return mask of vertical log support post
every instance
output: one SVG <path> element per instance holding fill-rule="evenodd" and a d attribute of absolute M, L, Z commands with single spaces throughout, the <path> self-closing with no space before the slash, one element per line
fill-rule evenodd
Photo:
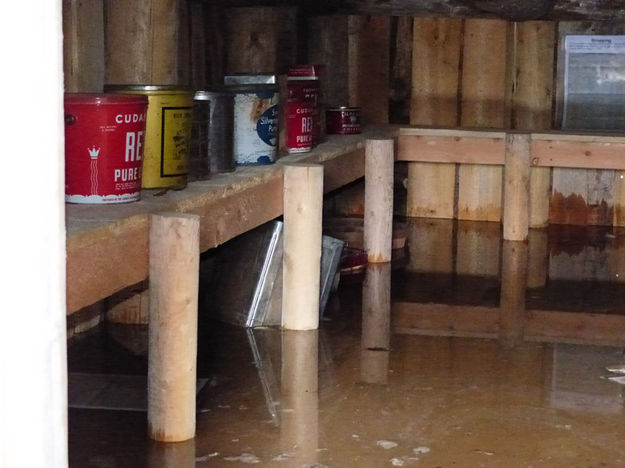
<path fill-rule="evenodd" d="M 290 164 L 284 166 L 284 246 L 283 269 L 282 328 L 294 330 L 312 330 L 318 328 L 319 318 L 320 274 L 322 231 L 323 187 L 323 166 L 312 164 Z"/>
<path fill-rule="evenodd" d="M 150 280 L 148 381 L 148 432 L 152 439 L 164 442 L 178 442 L 193 438 L 195 434 L 195 420 L 198 298 L 199 274 L 199 216 L 172 213 L 152 215 L 150 230 L 149 276 Z"/>
<path fill-rule="evenodd" d="M 368 139 L 366 143 L 365 158 L 365 206 L 364 229 L 364 243 L 369 262 L 374 263 L 391 262 L 392 240 L 393 205 L 394 146 L 394 141 L 390 139 Z"/>
<path fill-rule="evenodd" d="M 504 197 L 503 234 L 504 240 L 519 241 L 527 240 L 529 225 L 529 198 L 530 162 L 530 144 L 531 136 L 527 134 L 508 133 L 506 136 L 504 178 Z"/>

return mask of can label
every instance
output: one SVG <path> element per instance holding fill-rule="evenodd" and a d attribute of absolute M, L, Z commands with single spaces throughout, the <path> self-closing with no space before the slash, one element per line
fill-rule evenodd
<path fill-rule="evenodd" d="M 295 79 L 287 80 L 288 98 L 291 99 L 305 99 L 310 101 L 312 106 L 311 113 L 313 125 L 312 136 L 312 145 L 315 146 L 321 141 L 321 136 L 320 99 L 319 80 L 297 78 L 299 79 Z"/>
<path fill-rule="evenodd" d="M 287 151 L 290 153 L 297 153 L 311 151 L 313 143 L 313 106 L 311 101 L 303 99 L 297 100 L 289 100 L 287 103 L 287 117 L 286 121 L 287 141 Z"/>
<path fill-rule="evenodd" d="M 136 201 L 140 198 L 143 152 L 145 140 L 146 103 L 122 106 L 118 112 L 86 105 L 76 106 L 66 103 L 65 109 L 66 117 L 65 131 L 66 145 L 66 201 L 73 203 L 95 203 L 100 204 Z"/>
<path fill-rule="evenodd" d="M 273 91 L 269 93 L 240 93 L 235 95 L 234 126 L 234 151 L 236 163 L 244 165 L 255 164 L 269 164 L 276 161 L 276 149 L 278 133 L 278 93 Z"/>
<path fill-rule="evenodd" d="M 332 134 L 356 134 L 361 133 L 360 110 L 359 108 L 339 108 L 335 109 L 328 109 L 326 112 L 326 117 L 327 133 Z"/>
<path fill-rule="evenodd" d="M 161 157 L 160 172 L 160 177 L 177 177 L 186 175 L 188 171 L 188 149 L 190 137 L 192 110 L 190 107 L 162 107 Z"/>

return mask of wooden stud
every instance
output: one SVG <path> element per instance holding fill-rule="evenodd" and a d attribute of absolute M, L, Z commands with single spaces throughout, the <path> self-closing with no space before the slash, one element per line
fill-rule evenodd
<path fill-rule="evenodd" d="M 63 56 L 65 92 L 76 92 L 101 93 L 104 81 L 104 6 L 102 0 L 63 0 Z"/>
<path fill-rule="evenodd" d="M 113 2 L 105 2 L 105 54 L 106 60 L 105 83 L 114 84 L 145 84 L 172 85 L 187 84 L 180 75 L 183 68 L 180 63 L 180 49 L 187 39 L 183 34 L 189 30 L 182 27 L 182 19 L 186 3 L 181 0 L 154 0 L 150 2 L 139 2 L 132 0 L 117 0 Z"/>
<path fill-rule="evenodd" d="M 323 181 L 323 166 L 312 164 L 289 164 L 284 166 L 284 237 L 282 316 L 282 325 L 284 329 L 299 330 L 310 330 L 317 329 L 319 320 L 320 268 L 322 232 Z"/>
<path fill-rule="evenodd" d="M 349 96 L 349 105 L 361 108 L 362 121 L 366 124 L 388 124 L 389 120 L 388 112 L 389 102 L 390 18 L 386 16 L 349 16 L 348 21 L 348 51 L 349 69 L 348 74 Z"/>
<path fill-rule="evenodd" d="M 178 442 L 193 438 L 195 433 L 196 369 L 199 271 L 199 216 L 174 213 L 151 215 L 150 236 L 150 279 L 148 389 L 148 433 L 152 439 L 164 442 Z"/>
<path fill-rule="evenodd" d="M 507 126 L 507 113 L 508 107 L 506 102 L 508 58 L 507 50 L 508 26 L 507 21 L 484 19 L 467 19 L 465 22 L 464 37 L 461 114 L 461 127 L 479 127 L 502 128 Z M 502 186 L 502 169 L 498 167 L 482 167 L 471 165 L 461 165 L 459 169 L 458 219 L 482 221 L 501 221 Z"/>
<path fill-rule="evenodd" d="M 504 201 L 503 224 L 503 240 L 520 241 L 526 241 L 529 228 L 529 199 L 530 165 L 530 142 L 531 138 L 529 134 L 519 134 L 511 133 L 506 136 L 506 150 L 504 174 Z"/>
<path fill-rule="evenodd" d="M 207 14 L 208 8 L 207 4 L 198 0 L 189 0 L 189 34 L 190 74 L 190 78 L 189 82 L 194 90 L 206 89 L 210 84 L 210 80 L 208 74 L 209 66 L 207 60 L 209 55 L 208 50 L 209 45 L 207 28 L 208 18 Z"/>
<path fill-rule="evenodd" d="M 366 383 L 379 383 L 383 384 L 387 383 L 390 348 L 391 281 L 391 263 L 372 264 L 367 267 L 366 278 L 363 284 L 363 294 L 361 352 L 361 380 Z"/>
<path fill-rule="evenodd" d="M 392 238 L 393 202 L 394 151 L 394 141 L 390 139 L 367 139 L 366 143 L 365 164 L 365 206 L 364 229 L 364 242 L 370 263 L 391 262 Z"/>
<path fill-rule="evenodd" d="M 243 8 L 232 8 L 227 11 L 227 73 L 274 73 L 276 65 L 277 37 L 278 16 L 277 9 L 269 7 L 248 7 Z"/>
<path fill-rule="evenodd" d="M 411 93 L 412 87 L 412 61 L 413 39 L 413 18 L 408 16 L 400 16 L 398 17 L 391 17 L 392 25 L 391 30 L 395 32 L 390 38 L 395 40 L 392 45 L 393 50 L 391 62 L 390 91 L 389 95 L 390 99 L 390 107 L 389 111 L 392 116 L 391 121 L 399 123 L 409 122 Z"/>
<path fill-rule="evenodd" d="M 455 127 L 458 123 L 458 87 L 462 30 L 462 19 L 425 18 L 414 18 L 412 58 L 412 87 L 410 111 L 410 124 Z M 410 163 L 408 167 L 407 206 L 406 212 L 407 216 L 442 218 L 453 218 L 456 166 L 452 164 L 444 164 Z"/>
<path fill-rule="evenodd" d="M 527 279 L 528 243 L 504 240 L 502 248 L 502 261 L 500 307 L 500 341 L 506 345 L 513 346 L 522 342 L 525 311 L 525 298 Z"/>
<path fill-rule="evenodd" d="M 295 466 L 309 466 L 317 461 L 318 456 L 319 424 L 318 370 L 319 350 L 319 343 L 318 330 L 298 331 L 287 330 L 282 333 L 281 412 L 280 439 L 283 452 L 294 453 L 294 458 L 293 462 Z"/>
<path fill-rule="evenodd" d="M 553 112 L 553 74 L 555 55 L 555 23 L 548 21 L 528 21 L 514 24 L 515 32 L 515 60 L 514 89 L 512 97 L 512 127 L 519 130 L 532 131 L 547 130 L 552 128 Z M 551 181 L 551 168 L 532 168 L 530 175 L 530 199 L 529 204 L 530 228 L 547 227 L 549 219 L 549 200 Z"/>

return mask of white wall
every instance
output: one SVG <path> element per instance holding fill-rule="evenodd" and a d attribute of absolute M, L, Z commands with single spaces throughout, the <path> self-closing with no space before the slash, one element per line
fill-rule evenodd
<path fill-rule="evenodd" d="M 60 0 L 3 1 L 0 8 L 0 146 L 0 295 L 0 467 L 67 467 L 67 418 L 66 399 L 67 389 L 65 315 L 65 259 L 62 86 L 62 13 Z"/>

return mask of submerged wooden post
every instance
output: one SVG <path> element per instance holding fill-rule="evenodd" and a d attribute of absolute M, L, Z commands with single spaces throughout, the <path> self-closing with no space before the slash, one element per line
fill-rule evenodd
<path fill-rule="evenodd" d="M 365 162 L 365 205 L 364 228 L 364 243 L 368 256 L 368 261 L 372 263 L 391 262 L 392 240 L 393 200 L 394 141 L 390 139 L 368 139 L 366 143 Z"/>
<path fill-rule="evenodd" d="M 150 232 L 149 276 L 150 280 L 149 319 L 148 400 L 148 430 L 150 438 L 164 442 L 177 442 L 194 438 L 195 431 L 198 289 L 199 283 L 199 217 L 195 215 L 172 213 L 152 215 Z"/>
<path fill-rule="evenodd" d="M 361 380 L 366 383 L 386 384 L 388 379 L 388 372 L 390 349 L 390 324 L 391 302 L 391 263 L 385 263 L 368 265 L 365 282 L 363 283 L 362 310 L 361 361 Z"/>
<path fill-rule="evenodd" d="M 282 315 L 282 328 L 294 330 L 312 330 L 318 328 L 319 318 L 320 270 L 322 231 L 323 184 L 323 166 L 314 164 L 290 164 L 284 166 L 284 237 Z"/>
<path fill-rule="evenodd" d="M 521 341 L 524 333 L 525 313 L 525 297 L 527 278 L 528 244 L 524 242 L 503 241 L 502 273 L 500 299 L 500 339 L 503 344 L 513 346 Z"/>
<path fill-rule="evenodd" d="M 530 170 L 530 144 L 531 136 L 527 134 L 507 133 L 506 138 L 504 177 L 504 201 L 503 224 L 503 234 L 504 240 L 523 241 L 527 239 L 529 227 L 529 202 L 530 196 L 529 192 Z"/>

